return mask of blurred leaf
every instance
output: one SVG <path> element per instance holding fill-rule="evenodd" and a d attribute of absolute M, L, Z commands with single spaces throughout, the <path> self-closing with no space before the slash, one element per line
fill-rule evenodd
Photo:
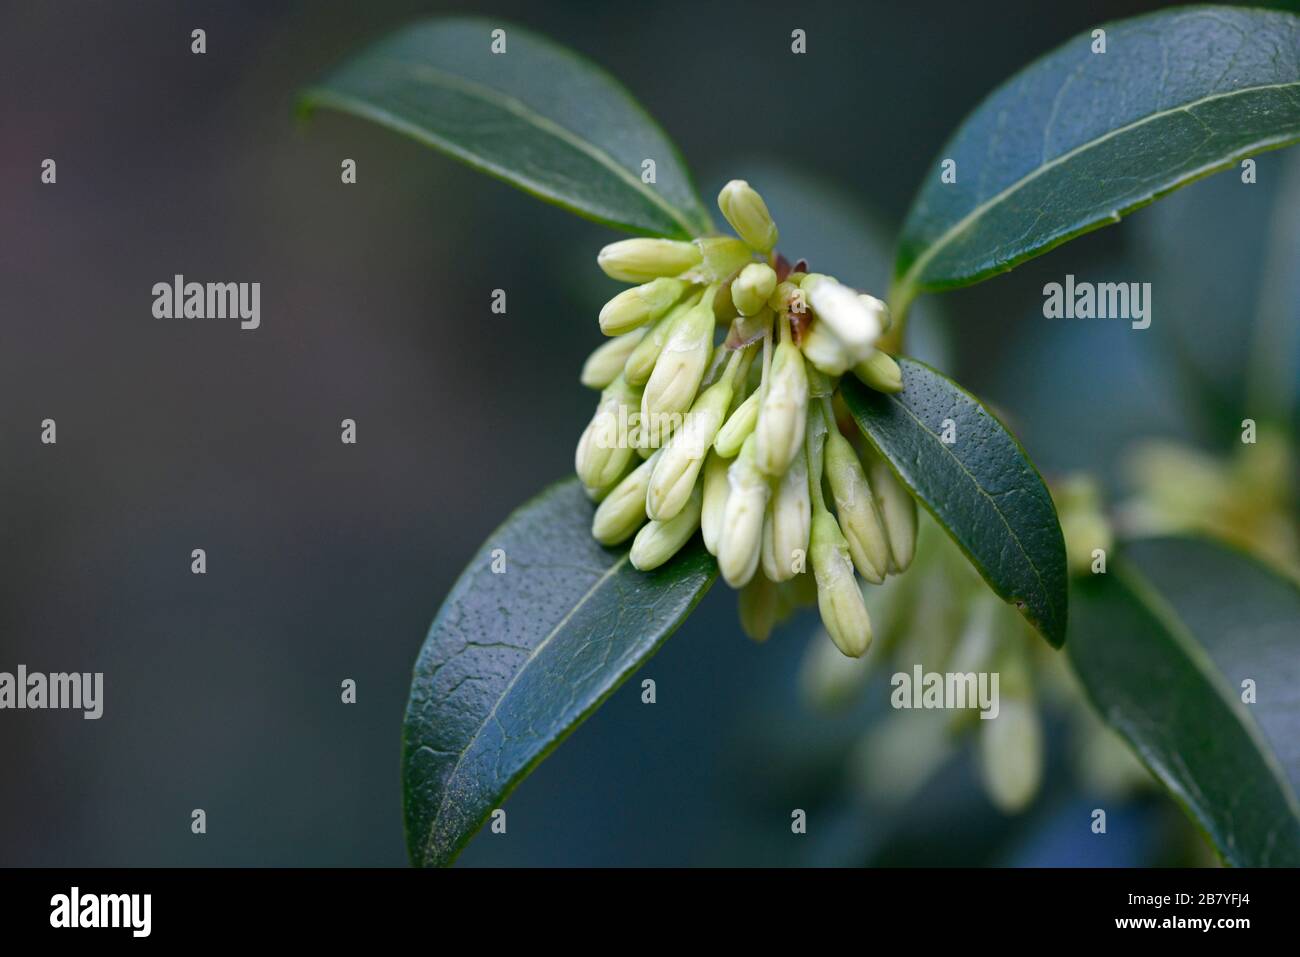
<path fill-rule="evenodd" d="M 1248 708 L 1288 777 L 1294 792 L 1300 792 L 1300 586 L 1237 549 L 1204 539 L 1179 537 L 1141 540 L 1127 544 L 1125 554 L 1171 606 L 1209 656 L 1239 701 L 1243 680 L 1254 681 L 1258 700 Z"/>
<path fill-rule="evenodd" d="M 576 478 L 552 486 L 516 511 L 484 544 L 450 592 L 434 620 L 415 667 L 404 727 L 403 782 L 408 850 L 412 863 L 425 866 L 448 865 L 510 791 L 659 647 L 697 603 L 714 580 L 717 565 L 696 538 L 669 564 L 646 574 L 631 567 L 626 549 L 604 549 L 590 535 L 592 508 Z M 504 572 L 493 573 L 494 560 L 504 561 Z"/>
<path fill-rule="evenodd" d="M 873 446 L 887 459 L 898 476 L 952 538 L 1000 598 L 1015 605 L 1055 648 L 1065 642 L 1068 603 L 1065 547 L 1054 506 L 1043 481 L 1019 443 L 986 408 L 958 385 L 922 363 L 902 357 L 903 391 L 893 395 L 875 392 L 848 375 L 841 382 L 842 394 L 857 423 Z M 955 442 L 944 444 L 945 420 L 951 420 Z"/>
<path fill-rule="evenodd" d="M 524 28 L 495 19 L 451 18 L 429 20 L 412 25 L 361 51 L 303 94 L 302 108 L 327 107 L 351 113 L 401 132 L 535 195 L 598 222 L 640 233 L 687 238 L 709 231 L 710 217 L 697 197 L 681 155 L 663 131 L 615 78 L 574 52 Z M 656 163 L 656 184 L 642 183 L 642 162 L 648 158 Z M 505 30 L 506 53 L 492 53 L 493 30 Z"/>
<path fill-rule="evenodd" d="M 1257 673 L 1261 686 L 1273 699 L 1268 708 L 1276 715 L 1290 707 L 1300 661 L 1294 650 L 1294 629 L 1300 609 L 1294 586 L 1252 561 L 1213 545 L 1172 540 L 1135 555 L 1148 570 L 1173 560 L 1187 563 L 1170 580 L 1172 600 L 1157 591 L 1135 563 L 1116 558 L 1107 573 L 1076 581 L 1072 590 L 1073 617 L 1068 656 L 1096 709 L 1134 748 L 1138 755 L 1209 838 L 1226 863 L 1242 866 L 1300 866 L 1300 809 L 1269 743 L 1216 664 L 1227 663 L 1232 670 L 1274 667 L 1273 674 Z M 1198 588 L 1238 596 L 1215 611 L 1188 602 Z M 1197 639 L 1228 623 L 1231 631 L 1218 637 L 1213 654 Z M 1277 723 L 1254 706 L 1272 728 L 1294 728 L 1294 714 Z M 1289 633 L 1291 652 L 1286 656 L 1278 627 Z M 1243 609 L 1246 600 L 1265 603 L 1262 608 Z"/>
<path fill-rule="evenodd" d="M 1105 225 L 1179 187 L 1261 151 L 1287 145 L 1300 139 L 1300 19 L 1285 13 L 1207 6 L 1170 10 L 1104 25 L 1106 52 L 1093 53 L 1091 31 L 1081 34 L 1012 77 L 975 109 L 941 151 L 940 158 L 956 161 L 956 183 L 942 183 L 937 167 L 929 171 L 905 223 L 895 265 L 895 300 L 901 310 L 922 289 L 939 290 L 970 284 L 1005 271 L 1072 238 Z"/>

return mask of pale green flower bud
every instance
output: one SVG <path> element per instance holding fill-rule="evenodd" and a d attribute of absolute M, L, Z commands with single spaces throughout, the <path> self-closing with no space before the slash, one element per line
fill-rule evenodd
<path fill-rule="evenodd" d="M 590 388 L 603 389 L 613 382 L 623 370 L 627 360 L 645 335 L 646 329 L 638 329 L 631 332 L 606 341 L 592 352 L 584 364 L 580 376 L 581 384 Z"/>
<path fill-rule="evenodd" d="M 744 443 L 739 454 L 728 470 L 729 493 L 726 500 L 721 534 L 719 538 L 717 558 L 720 572 L 727 583 L 734 588 L 742 587 L 752 579 L 759 563 L 764 515 L 770 491 L 768 479 L 755 467 L 756 437 L 752 434 Z"/>
<path fill-rule="evenodd" d="M 724 375 L 722 380 L 707 389 L 693 405 L 684 425 L 675 433 L 660 457 L 648 486 L 644 509 L 652 520 L 663 521 L 671 519 L 686 505 L 704 462 L 732 399 L 732 384 L 729 376 Z"/>
<path fill-rule="evenodd" d="M 665 341 L 643 393 L 641 407 L 643 423 L 653 416 L 683 412 L 689 409 L 696 396 L 705 371 L 713 352 L 714 318 L 712 310 L 713 292 L 712 288 L 699 302 L 675 322 Z"/>
<path fill-rule="evenodd" d="M 719 431 L 714 444 L 715 449 L 722 458 L 733 458 L 738 454 L 743 443 L 753 431 L 758 417 L 761 395 L 758 390 L 748 396 L 731 414 Z"/>
<path fill-rule="evenodd" d="M 598 265 L 612 279 L 641 284 L 655 278 L 675 276 L 701 264 L 703 251 L 693 242 L 651 238 L 632 238 L 607 245 L 598 253 Z"/>
<path fill-rule="evenodd" d="M 689 284 L 681 280 L 668 278 L 660 278 L 623 291 L 604 305 L 599 316 L 600 329 L 607 335 L 616 336 L 629 331 L 661 317 L 677 302 L 689 288 Z"/>
<path fill-rule="evenodd" d="M 630 385 L 643 387 L 649 379 L 659 355 L 667 338 L 677 321 L 688 312 L 699 300 L 693 295 L 688 295 L 686 299 L 676 305 L 662 318 L 653 324 L 629 356 L 623 368 L 623 376 Z"/>
<path fill-rule="evenodd" d="M 776 585 L 761 575 L 757 575 L 738 592 L 738 610 L 740 623 L 743 631 L 751 639 L 760 643 L 767 640 L 776 622 L 778 590 Z"/>
<path fill-rule="evenodd" d="M 844 655 L 856 658 L 864 654 L 871 643 L 872 633 L 870 621 L 860 587 L 854 574 L 848 545 L 833 515 L 821 508 L 812 518 L 810 555 L 817 587 L 819 611 L 825 628 L 833 641 Z"/>
<path fill-rule="evenodd" d="M 802 355 L 792 342 L 785 341 L 777 345 L 771 367 L 766 394 L 762 400 L 754 435 L 757 439 L 757 465 L 764 473 L 774 476 L 782 474 L 802 449 L 808 404 L 809 388 Z"/>
<path fill-rule="evenodd" d="M 593 517 L 592 536 L 602 544 L 610 546 L 623 542 L 637 531 L 647 520 L 645 505 L 646 492 L 659 452 L 655 452 L 651 458 L 641 463 L 609 492 L 597 508 Z"/>
<path fill-rule="evenodd" d="M 800 347 L 805 357 L 816 369 L 830 376 L 840 376 L 854 364 L 854 357 L 849 351 L 830 330 L 826 323 L 815 319 L 804 331 Z"/>
<path fill-rule="evenodd" d="M 703 466 L 701 528 L 704 544 L 709 553 L 716 556 L 723 526 L 726 503 L 730 488 L 727 474 L 730 462 L 712 450 L 708 455 Z"/>
<path fill-rule="evenodd" d="M 767 302 L 772 295 L 777 285 L 776 273 L 769 265 L 760 263 L 751 263 L 743 268 L 739 275 L 731 285 L 731 294 L 734 305 L 740 314 L 746 316 L 755 315 Z"/>
<path fill-rule="evenodd" d="M 638 391 L 628 386 L 621 376 L 603 391 L 596 412 L 580 438 L 575 455 L 575 469 L 584 486 L 593 489 L 601 489 L 613 485 L 622 475 L 633 453 L 633 449 L 627 439 L 626 429 L 629 416 L 633 413 L 640 397 Z"/>
<path fill-rule="evenodd" d="M 987 793 L 995 805 L 1005 813 L 1014 813 L 1024 809 L 1039 790 L 1043 765 L 1043 744 L 1040 718 L 1031 700 L 1002 695 L 996 719 L 978 721 L 980 732 L 978 755 L 981 774 Z"/>
<path fill-rule="evenodd" d="M 888 393 L 895 393 L 902 390 L 902 376 L 901 369 L 895 360 L 883 351 L 873 350 L 868 357 L 854 365 L 854 374 L 867 386 L 877 391 Z"/>
<path fill-rule="evenodd" d="M 798 454 L 776 484 L 765 515 L 761 559 L 765 576 L 773 582 L 785 582 L 806 569 L 811 519 L 811 507 L 806 456 Z"/>
<path fill-rule="evenodd" d="M 861 463 L 850 442 L 836 430 L 830 430 L 826 441 L 824 455 L 824 469 L 834 499 L 839 525 L 846 539 L 855 566 L 864 579 L 874 584 L 881 584 L 888 570 L 890 557 L 889 543 L 876 511 L 871 488 Z"/>
<path fill-rule="evenodd" d="M 876 501 L 877 511 L 882 521 L 890 547 L 890 571 L 896 573 L 904 571 L 911 563 L 915 549 L 917 526 L 917 510 L 915 501 L 897 478 L 887 463 L 873 452 L 866 459 L 868 480 Z"/>
<path fill-rule="evenodd" d="M 1054 484 L 1051 489 L 1058 513 L 1060 526 L 1065 540 L 1068 568 L 1073 575 L 1086 575 L 1093 571 L 1096 549 L 1109 554 L 1113 544 L 1113 532 L 1102 508 L 1100 492 L 1095 481 L 1088 476 L 1074 475 Z"/>
<path fill-rule="evenodd" d="M 737 234 L 754 250 L 766 254 L 774 248 L 779 238 L 778 230 L 761 196 L 745 180 L 732 180 L 725 185 L 718 197 L 719 209 Z"/>
<path fill-rule="evenodd" d="M 881 322 L 878 312 L 862 301 L 856 293 L 830 277 L 814 274 L 805 278 L 801 286 L 817 319 L 825 323 L 829 329 L 857 362 L 867 357 L 881 333 Z"/>
<path fill-rule="evenodd" d="M 702 491 L 697 487 L 692 493 L 686 506 L 668 521 L 652 521 L 641 529 L 634 540 L 630 553 L 631 564 L 639 570 L 647 571 L 660 566 L 678 552 L 694 534 L 700 525 Z"/>

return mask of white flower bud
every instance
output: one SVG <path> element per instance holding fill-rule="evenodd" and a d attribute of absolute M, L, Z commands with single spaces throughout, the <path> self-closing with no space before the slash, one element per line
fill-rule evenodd
<path fill-rule="evenodd" d="M 911 564 L 915 549 L 917 526 L 917 513 L 916 502 L 899 481 L 888 464 L 880 457 L 872 453 L 866 459 L 868 480 L 874 495 L 878 512 L 890 546 L 890 572 L 901 573 Z"/>
<path fill-rule="evenodd" d="M 1042 729 L 1038 714 L 1031 700 L 1004 696 L 999 704 L 999 712 L 996 718 L 976 722 L 979 726 L 979 764 L 986 791 L 995 805 L 1005 813 L 1014 813 L 1024 809 L 1036 794 L 1041 780 L 1043 757 Z"/>
<path fill-rule="evenodd" d="M 681 280 L 668 278 L 660 278 L 623 291 L 607 302 L 600 312 L 599 321 L 602 332 L 611 336 L 620 335 L 661 317 L 676 303 L 689 288 L 689 284 Z"/>
<path fill-rule="evenodd" d="M 804 570 L 809 546 L 811 507 L 806 456 L 798 454 L 776 484 L 765 514 L 761 559 L 765 576 L 773 582 L 785 582 Z"/>
<path fill-rule="evenodd" d="M 901 369 L 895 360 L 883 351 L 873 350 L 868 357 L 857 363 L 853 370 L 858 379 L 874 390 L 887 393 L 895 393 L 902 390 L 902 374 Z"/>
<path fill-rule="evenodd" d="M 692 242 L 650 238 L 632 238 L 607 245 L 598 253 L 598 265 L 612 279 L 634 283 L 642 283 L 660 277 L 673 277 L 700 264 L 703 252 Z"/>
<path fill-rule="evenodd" d="M 755 466 L 756 437 L 752 434 L 744 443 L 739 454 L 728 470 L 729 493 L 725 505 L 723 522 L 717 553 L 719 569 L 725 581 L 733 588 L 740 588 L 751 580 L 759 564 L 764 513 L 770 492 L 768 479 Z"/>
<path fill-rule="evenodd" d="M 629 357 L 645 335 L 646 329 L 638 329 L 631 332 L 606 341 L 592 352 L 584 363 L 580 376 L 581 384 L 590 388 L 603 389 L 615 380 L 622 371 Z"/>
<path fill-rule="evenodd" d="M 760 263 L 751 263 L 743 268 L 731 285 L 732 300 L 738 312 L 745 316 L 753 316 L 764 306 L 773 294 L 777 284 L 776 273 L 769 265 Z"/>
<path fill-rule="evenodd" d="M 603 391 L 596 412 L 580 438 L 575 455 L 575 471 L 585 487 L 596 490 L 610 487 L 621 477 L 633 453 L 625 432 L 625 426 L 640 397 L 637 391 L 629 386 L 620 376 Z"/>
<path fill-rule="evenodd" d="M 758 417 L 761 395 L 758 390 L 748 396 L 731 414 L 719 431 L 714 444 L 716 452 L 724 458 L 733 458 L 738 454 L 743 443 L 753 431 Z"/>
<path fill-rule="evenodd" d="M 745 180 L 732 180 L 725 185 L 718 197 L 719 209 L 737 234 L 754 250 L 766 254 L 774 248 L 779 238 L 778 230 L 761 196 Z"/>
<path fill-rule="evenodd" d="M 826 323 L 829 330 L 843 345 L 856 362 L 867 357 L 881 333 L 881 322 L 879 312 L 859 298 L 858 294 L 830 277 L 819 275 L 811 275 L 805 278 L 801 286 L 817 319 Z"/>
<path fill-rule="evenodd" d="M 865 293 L 860 293 L 859 298 L 865 306 L 875 312 L 879 318 L 882 334 L 889 331 L 892 326 L 892 313 L 887 304 L 878 298 Z"/>
<path fill-rule="evenodd" d="M 784 341 L 776 347 L 765 394 L 762 400 L 754 435 L 757 440 L 756 462 L 759 468 L 768 475 L 775 476 L 782 474 L 803 446 L 809 393 L 807 378 L 801 353 L 791 341 Z"/>
<path fill-rule="evenodd" d="M 649 379 L 659 355 L 668 336 L 677 322 L 699 301 L 699 297 L 689 293 L 686 298 L 670 309 L 666 315 L 654 323 L 628 357 L 623 369 L 624 378 L 632 386 L 643 387 Z"/>
<path fill-rule="evenodd" d="M 776 585 L 761 575 L 757 575 L 740 590 L 738 596 L 738 610 L 740 623 L 743 631 L 752 640 L 763 643 L 769 637 L 777 619 L 777 608 L 778 590 Z"/>
<path fill-rule="evenodd" d="M 723 526 L 726 503 L 730 488 L 727 474 L 730 462 L 712 450 L 706 458 L 703 469 L 701 527 L 704 544 L 709 553 L 716 556 Z"/>
<path fill-rule="evenodd" d="M 876 511 L 873 495 L 864 470 L 850 442 L 836 430 L 831 430 L 827 437 L 824 455 L 825 471 L 835 504 L 839 525 L 846 539 L 855 566 L 864 579 L 874 584 L 880 584 L 888 572 L 890 556 L 889 543 Z"/>
<path fill-rule="evenodd" d="M 652 520 L 665 521 L 674 517 L 686 504 L 708 453 L 732 399 L 731 378 L 725 374 L 721 380 L 707 389 L 693 405 L 683 426 L 675 433 L 660 457 L 649 483 L 645 503 L 645 510 Z"/>
<path fill-rule="evenodd" d="M 871 625 L 860 588 L 855 577 L 847 543 L 831 513 L 823 508 L 813 515 L 810 554 L 817 587 L 819 609 L 824 626 L 835 644 L 847 657 L 860 657 L 869 647 L 872 636 Z"/>
<path fill-rule="evenodd" d="M 686 506 L 668 521 L 652 521 L 641 529 L 634 540 L 630 553 L 631 564 L 639 570 L 647 571 L 660 566 L 679 551 L 699 528 L 702 497 L 701 491 L 697 486 L 692 493 Z"/>
<path fill-rule="evenodd" d="M 644 390 L 641 406 L 643 424 L 655 416 L 684 412 L 689 409 L 695 398 L 712 353 L 715 324 L 712 308 L 713 295 L 711 289 L 701 301 L 678 319 L 669 333 Z"/>
<path fill-rule="evenodd" d="M 656 452 L 651 458 L 641 463 L 609 492 L 597 508 L 593 517 L 592 530 L 593 537 L 602 544 L 612 546 L 624 541 L 637 531 L 646 521 L 645 500 L 646 492 L 659 452 Z"/>

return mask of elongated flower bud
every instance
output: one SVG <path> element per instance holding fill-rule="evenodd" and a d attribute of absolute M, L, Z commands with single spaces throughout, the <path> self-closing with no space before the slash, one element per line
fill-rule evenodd
<path fill-rule="evenodd" d="M 719 209 L 737 234 L 754 250 L 766 254 L 774 248 L 779 238 L 778 230 L 761 196 L 745 180 L 732 180 L 725 185 L 718 197 Z"/>
<path fill-rule="evenodd" d="M 670 520 L 686 505 L 704 462 L 732 399 L 732 386 L 730 377 L 724 374 L 721 380 L 706 390 L 693 405 L 684 425 L 674 435 L 660 456 L 647 489 L 645 509 L 651 519 L 661 521 Z"/>
<path fill-rule="evenodd" d="M 757 465 L 766 474 L 773 476 L 782 474 L 802 449 L 807 411 L 809 390 L 802 355 L 794 344 L 787 340 L 776 346 L 766 393 L 762 400 L 754 435 L 757 439 Z"/>
<path fill-rule="evenodd" d="M 611 336 L 620 335 L 661 317 L 679 300 L 689 287 L 688 283 L 677 279 L 660 278 L 623 291 L 607 302 L 600 312 L 599 321 L 602 332 Z"/>
<path fill-rule="evenodd" d="M 641 408 L 643 422 L 655 416 L 684 412 L 689 409 L 695 398 L 713 350 L 714 318 L 712 310 L 713 291 L 709 290 L 699 302 L 675 322 L 665 341 L 643 393 Z"/>
<path fill-rule="evenodd" d="M 600 543 L 608 546 L 620 543 L 633 535 L 647 520 L 645 508 L 646 489 L 660 452 L 656 452 L 651 458 L 641 463 L 626 477 L 615 486 L 601 502 L 593 517 L 592 534 Z"/>
<path fill-rule="evenodd" d="M 580 376 L 581 384 L 590 388 L 603 389 L 613 382 L 623 370 L 627 360 L 645 335 L 645 329 L 639 329 L 606 341 L 591 353 L 584 364 Z"/>
<path fill-rule="evenodd" d="M 722 457 L 715 451 L 710 451 L 703 466 L 701 528 L 704 544 L 709 553 L 716 556 L 725 514 L 726 503 L 730 488 L 727 473 L 731 461 Z"/>
<path fill-rule="evenodd" d="M 902 374 L 901 369 L 895 360 L 883 351 L 873 350 L 870 355 L 854 366 L 854 373 L 865 385 L 880 392 L 895 393 L 902 390 Z"/>
<path fill-rule="evenodd" d="M 765 576 L 774 582 L 785 582 L 805 570 L 810 536 L 811 508 L 806 456 L 798 454 L 776 484 L 765 515 L 761 558 Z"/>
<path fill-rule="evenodd" d="M 756 437 L 752 434 L 744 443 L 740 452 L 728 470 L 729 493 L 726 502 L 717 556 L 720 573 L 731 587 L 739 588 L 751 580 L 758 566 L 765 509 L 770 491 L 768 479 L 755 467 Z"/>
<path fill-rule="evenodd" d="M 820 275 L 807 276 L 801 286 L 817 319 L 826 323 L 827 327 L 844 346 L 855 361 L 860 361 L 868 356 L 881 332 L 880 316 L 852 290 L 842 285 L 832 278 Z"/>
<path fill-rule="evenodd" d="M 676 324 L 698 301 L 698 297 L 689 293 L 686 298 L 670 309 L 666 315 L 654 323 L 629 356 L 623 370 L 624 379 L 631 385 L 641 387 L 649 380 L 660 353 L 669 335 Z"/>
<path fill-rule="evenodd" d="M 627 439 L 626 428 L 628 419 L 640 398 L 639 393 L 619 377 L 603 391 L 596 412 L 580 438 L 575 455 L 575 469 L 584 486 L 593 489 L 602 489 L 612 485 L 621 477 L 633 453 L 633 449 Z"/>
<path fill-rule="evenodd" d="M 598 255 L 598 265 L 607 275 L 616 280 L 635 283 L 643 283 L 656 278 L 676 276 L 700 264 L 703 258 L 701 249 L 693 242 L 648 238 L 634 238 L 616 242 L 603 247 Z"/>
<path fill-rule="evenodd" d="M 839 339 L 830 330 L 827 324 L 821 321 L 813 321 L 804 332 L 800 346 L 805 358 L 817 369 L 829 376 L 839 376 L 854 365 L 854 357 Z"/>
<path fill-rule="evenodd" d="M 758 417 L 761 395 L 758 390 L 748 396 L 730 415 L 718 433 L 714 446 L 719 455 L 725 458 L 733 458 L 738 454 L 743 443 L 753 431 Z"/>
<path fill-rule="evenodd" d="M 760 643 L 767 640 L 777 620 L 777 610 L 778 590 L 776 585 L 761 575 L 757 575 L 738 592 L 738 610 L 741 628 L 750 639 Z"/>
<path fill-rule="evenodd" d="M 878 512 L 890 546 L 890 571 L 897 573 L 904 571 L 911 563 L 915 548 L 917 524 L 916 502 L 898 480 L 886 462 L 872 452 L 866 458 L 868 480 L 874 495 Z"/>
<path fill-rule="evenodd" d="M 746 316 L 755 315 L 767 302 L 776 288 L 777 280 L 775 271 L 766 264 L 752 263 L 744 267 L 731 286 L 731 294 L 734 305 L 740 314 Z"/>
<path fill-rule="evenodd" d="M 1038 714 L 1031 700 L 1003 695 L 997 716 L 990 720 L 980 720 L 979 764 L 985 788 L 994 804 L 1007 814 L 1022 810 L 1032 799 L 1038 789 L 1042 775 L 1043 757 L 1042 729 Z"/>
<path fill-rule="evenodd" d="M 824 467 L 835 504 L 838 523 L 846 539 L 854 565 L 865 580 L 878 585 L 883 581 L 889 568 L 890 552 L 889 543 L 876 511 L 871 488 L 861 463 L 851 444 L 838 430 L 831 429 L 827 438 L 824 453 Z"/>
<path fill-rule="evenodd" d="M 837 647 L 848 657 L 860 657 L 869 647 L 872 636 L 871 625 L 860 588 L 855 576 L 847 542 L 830 512 L 822 508 L 812 518 L 810 554 L 817 587 L 819 610 L 824 626 Z"/>
<path fill-rule="evenodd" d="M 678 552 L 692 536 L 699 527 L 701 511 L 702 493 L 698 486 L 692 493 L 686 506 L 668 521 L 652 521 L 641 529 L 634 540 L 630 553 L 631 564 L 639 570 L 646 571 L 660 566 Z"/>

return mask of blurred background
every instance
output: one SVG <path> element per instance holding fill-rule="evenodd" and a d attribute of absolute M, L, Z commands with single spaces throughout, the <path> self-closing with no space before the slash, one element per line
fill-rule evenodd
<path fill-rule="evenodd" d="M 927 3 L 684 3 L 172 2 L 94 3 L 48 0 L 0 7 L 0 483 L 5 547 L 0 552 L 0 671 L 104 671 L 105 716 L 90 722 L 74 712 L 0 711 L 0 865 L 404 865 L 398 743 L 411 666 L 432 616 L 466 560 L 512 508 L 572 469 L 573 445 L 594 404 L 576 374 L 599 337 L 595 312 L 616 287 L 596 274 L 594 252 L 614 236 L 371 124 L 327 112 L 302 125 L 293 115 L 295 92 L 349 52 L 418 16 L 469 11 L 538 29 L 612 70 L 665 126 L 693 167 L 706 200 L 734 175 L 769 193 L 785 251 L 883 295 L 893 233 L 947 136 L 989 90 L 1035 57 L 1085 29 L 1159 4 Z M 866 693 L 832 715 L 812 705 L 803 682 L 816 614 L 795 618 L 759 647 L 740 634 L 731 591 L 718 587 L 641 674 L 657 680 L 658 706 L 642 706 L 636 681 L 623 687 L 510 797 L 508 836 L 479 835 L 461 858 L 463 865 L 931 864 L 1070 865 L 1207 862 L 1208 855 L 1169 801 L 1140 783 L 1108 796 L 1110 840 L 1078 824 L 1101 797 L 1070 755 L 1069 708 L 1047 714 L 1045 785 L 1021 814 L 999 812 L 979 786 L 970 748 L 954 751 L 904 802 L 883 800 L 872 782 L 890 767 L 862 762 L 864 734 L 876 725 L 886 694 Z M 1140 438 L 1164 436 L 1217 454 L 1236 443 L 1254 361 L 1288 368 L 1296 348 L 1259 348 L 1260 323 L 1295 330 L 1300 293 L 1300 166 L 1283 153 L 1261 155 L 1254 187 L 1230 170 L 980 286 L 921 301 L 913 347 L 998 408 L 1048 477 L 1087 468 L 1111 495 L 1126 495 L 1123 461 Z M 1153 326 L 1043 320 L 1041 288 L 1070 272 L 1093 281 L 1152 281 Z M 153 319 L 151 286 L 178 273 L 199 281 L 260 281 L 262 327 Z M 808 810 L 809 835 L 790 835 L 790 808 Z M 807 30 L 808 55 L 788 54 L 792 28 Z M 357 420 L 357 445 L 339 443 L 340 419 Z M 342 158 L 357 160 L 358 184 L 339 184 Z M 190 574 L 191 549 L 207 549 L 208 574 Z M 57 159 L 58 185 L 39 183 L 43 158 Z M 207 55 L 190 54 L 190 30 L 207 30 Z M 43 418 L 57 420 L 58 445 L 39 443 Z M 508 314 L 490 313 L 492 289 L 508 290 Z M 190 833 L 191 809 L 207 811 L 207 835 Z M 357 681 L 357 704 L 339 702 L 345 678 Z"/>

